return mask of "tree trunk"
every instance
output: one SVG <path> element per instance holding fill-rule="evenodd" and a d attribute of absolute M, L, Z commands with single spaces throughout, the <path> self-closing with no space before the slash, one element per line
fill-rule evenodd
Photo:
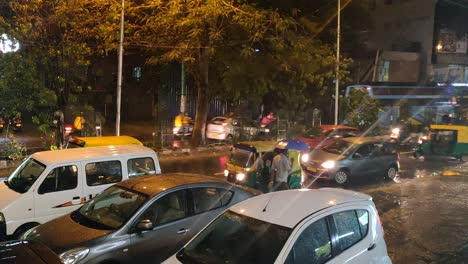
<path fill-rule="evenodd" d="M 208 63 L 208 59 L 206 55 L 206 51 L 203 49 L 201 49 L 199 55 L 199 60 L 195 66 L 194 73 L 194 77 L 197 87 L 196 113 L 194 126 L 192 134 L 191 144 L 192 148 L 198 147 L 201 143 L 205 141 L 205 133 L 206 123 L 208 112 L 209 95 L 208 90 L 209 89 L 208 74 L 209 68 Z"/>

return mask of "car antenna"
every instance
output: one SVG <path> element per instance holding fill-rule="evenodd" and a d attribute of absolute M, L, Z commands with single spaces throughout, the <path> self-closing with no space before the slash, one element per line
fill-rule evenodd
<path fill-rule="evenodd" d="M 266 212 L 266 210 L 273 197 L 273 194 L 272 194 L 266 204 L 262 211 L 262 212 Z"/>

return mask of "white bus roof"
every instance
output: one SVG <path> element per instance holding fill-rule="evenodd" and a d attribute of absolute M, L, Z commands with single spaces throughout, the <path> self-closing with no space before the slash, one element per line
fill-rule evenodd
<path fill-rule="evenodd" d="M 156 154 L 152 149 L 142 146 L 138 145 L 111 145 L 109 146 L 90 147 L 84 148 L 74 148 L 70 149 L 56 150 L 37 152 L 31 155 L 32 158 L 42 163 L 47 165 L 52 163 L 63 162 L 69 162 L 81 160 L 86 160 L 103 157 L 117 157 L 125 155 L 131 156 L 145 154 Z"/>

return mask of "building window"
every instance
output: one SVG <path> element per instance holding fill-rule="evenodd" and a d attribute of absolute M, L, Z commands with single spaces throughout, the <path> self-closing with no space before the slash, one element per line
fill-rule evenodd
<path fill-rule="evenodd" d="M 389 80 L 389 79 L 390 61 L 384 60 L 380 68 L 379 77 L 378 81 L 383 82 L 388 82 Z"/>

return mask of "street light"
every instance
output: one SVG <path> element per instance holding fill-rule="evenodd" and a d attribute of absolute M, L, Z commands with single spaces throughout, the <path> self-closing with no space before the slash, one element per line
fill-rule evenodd
<path fill-rule="evenodd" d="M 336 54 L 336 63 L 335 84 L 335 113 L 334 124 L 338 126 L 338 114 L 339 94 L 339 72 L 340 66 L 339 68 L 340 58 L 340 30 L 341 4 L 341 0 L 338 0 L 337 17 L 337 33 Z"/>
<path fill-rule="evenodd" d="M 124 4 L 125 0 L 122 0 L 121 7 L 121 16 L 120 31 L 119 52 L 118 57 L 117 90 L 117 96 L 116 101 L 117 99 L 116 122 L 116 136 L 120 136 L 120 123 L 121 101 L 121 94 L 122 78 L 123 56 L 123 52 L 124 30 Z"/>

